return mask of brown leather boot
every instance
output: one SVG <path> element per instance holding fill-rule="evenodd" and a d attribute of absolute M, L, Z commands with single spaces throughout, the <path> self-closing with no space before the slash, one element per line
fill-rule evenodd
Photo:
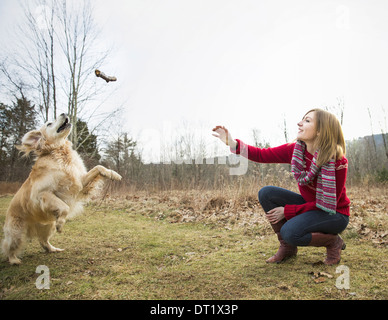
<path fill-rule="evenodd" d="M 265 261 L 268 263 L 279 263 L 297 254 L 297 247 L 290 245 L 283 240 L 280 233 L 280 230 L 286 221 L 284 218 L 283 220 L 275 224 L 271 224 L 272 227 L 279 240 L 280 246 L 276 254 Z"/>
<path fill-rule="evenodd" d="M 341 250 L 343 250 L 347 247 L 343 240 L 339 235 L 327 234 L 317 232 L 311 234 L 312 238 L 309 246 L 322 247 L 322 246 L 326 247 L 327 252 L 327 256 L 324 262 L 327 265 L 331 265 L 338 264 L 341 259 Z"/>

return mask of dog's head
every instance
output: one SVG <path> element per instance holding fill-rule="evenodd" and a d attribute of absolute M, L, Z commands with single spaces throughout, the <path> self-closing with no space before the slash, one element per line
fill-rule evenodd
<path fill-rule="evenodd" d="M 25 153 L 25 156 L 28 156 L 33 151 L 36 155 L 40 155 L 46 151 L 59 147 L 67 142 L 67 138 L 71 131 L 72 126 L 69 120 L 69 117 L 65 114 L 61 114 L 55 121 L 51 122 L 47 122 L 38 130 L 34 130 L 26 133 L 22 139 L 22 145 L 17 147 L 20 151 Z"/>

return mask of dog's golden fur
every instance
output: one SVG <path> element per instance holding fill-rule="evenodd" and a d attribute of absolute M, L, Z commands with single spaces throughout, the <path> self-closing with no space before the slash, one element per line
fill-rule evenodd
<path fill-rule="evenodd" d="M 71 125 L 67 116 L 63 113 L 54 123 L 47 123 L 39 130 L 29 132 L 22 138 L 22 145 L 18 148 L 28 156 L 31 152 L 37 156 L 36 161 L 29 176 L 13 198 L 8 209 L 4 226 L 4 239 L 2 245 L 3 252 L 11 264 L 21 264 L 19 256 L 26 238 L 37 237 L 42 247 L 48 252 L 58 252 L 64 250 L 55 247 L 50 244 L 49 240 L 55 231 L 61 232 L 66 219 L 81 212 L 83 208 L 82 204 L 96 187 L 103 176 L 113 180 L 120 180 L 121 176 L 115 172 L 99 165 L 87 172 L 82 160 L 76 151 L 72 149 L 72 144 L 67 138 L 71 130 Z"/>

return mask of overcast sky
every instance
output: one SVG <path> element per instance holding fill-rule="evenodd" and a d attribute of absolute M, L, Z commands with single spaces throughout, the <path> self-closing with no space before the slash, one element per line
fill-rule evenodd
<path fill-rule="evenodd" d="M 252 139 L 252 129 L 260 129 L 261 137 L 275 145 L 285 142 L 281 125 L 286 118 L 291 141 L 295 136 L 299 119 L 311 108 L 337 105 L 340 98 L 344 101 L 345 109 L 343 131 L 347 140 L 372 133 L 366 107 L 371 109 L 375 134 L 388 124 L 383 118 L 383 109 L 388 110 L 388 0 L 364 0 L 339 1 L 321 0 L 161 0 L 94 0 L 96 18 L 103 30 L 101 45 L 115 47 L 102 71 L 117 77 L 118 81 L 108 85 L 117 85 L 119 89 L 114 97 L 107 103 L 107 107 L 113 107 L 122 101 L 126 101 L 122 122 L 123 127 L 139 140 L 148 152 L 158 152 L 154 136 L 159 133 L 166 139 L 181 126 L 192 128 L 210 144 L 218 143 L 211 134 L 212 127 L 219 124 L 227 126 L 235 137 L 250 143 Z M 7 37 L 12 37 L 12 32 L 7 31 L 20 13 L 19 2 L 12 0 L 0 0 L 0 28 L 1 44 L 6 43 Z"/>

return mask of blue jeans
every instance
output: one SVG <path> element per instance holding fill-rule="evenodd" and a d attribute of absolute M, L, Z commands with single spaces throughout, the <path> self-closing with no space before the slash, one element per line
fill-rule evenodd
<path fill-rule="evenodd" d="M 280 231 L 281 238 L 289 244 L 295 246 L 308 246 L 311 241 L 312 236 L 311 235 L 312 232 L 318 232 L 332 234 L 337 234 L 343 231 L 347 226 L 349 221 L 349 217 L 338 212 L 334 215 L 330 215 L 322 210 L 317 209 L 300 214 L 285 222 Z M 300 194 L 282 188 L 271 186 L 266 186 L 260 190 L 258 195 L 260 203 L 266 213 L 272 209 L 279 207 L 283 207 L 287 204 L 295 204 L 297 205 L 307 203 Z"/>

